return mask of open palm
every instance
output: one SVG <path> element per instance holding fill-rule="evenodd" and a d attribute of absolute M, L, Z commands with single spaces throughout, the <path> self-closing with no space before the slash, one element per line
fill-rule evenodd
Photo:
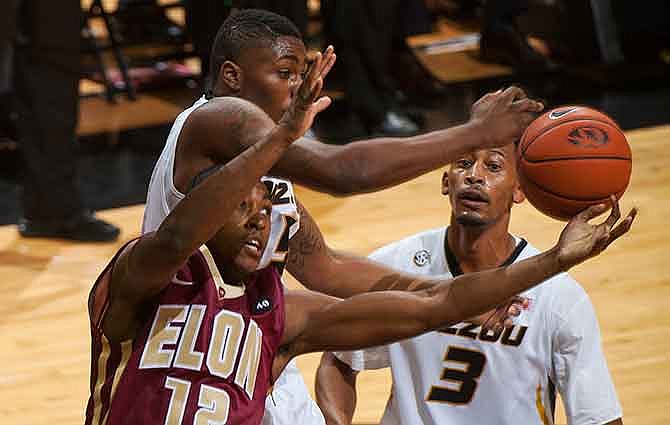
<path fill-rule="evenodd" d="M 557 246 L 560 265 L 565 271 L 571 267 L 599 254 L 618 238 L 629 231 L 637 212 L 636 207 L 631 210 L 624 220 L 620 221 L 621 215 L 618 200 L 612 195 L 610 199 L 612 209 L 610 214 L 604 222 L 596 225 L 588 223 L 589 221 L 605 212 L 609 206 L 605 203 L 589 207 L 571 219 L 562 232 Z"/>
<path fill-rule="evenodd" d="M 328 96 L 319 97 L 324 83 L 324 79 L 334 64 L 336 58 L 333 47 L 329 46 L 323 53 L 317 53 L 309 68 L 307 73 L 291 103 L 288 109 L 284 114 L 280 121 L 280 125 L 284 126 L 295 140 L 302 136 L 312 125 L 316 115 L 327 108 L 331 104 L 331 100 Z"/>

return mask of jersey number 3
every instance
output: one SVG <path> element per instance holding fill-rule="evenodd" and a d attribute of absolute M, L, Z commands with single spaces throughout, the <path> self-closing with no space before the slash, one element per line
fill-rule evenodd
<path fill-rule="evenodd" d="M 426 401 L 433 402 L 443 402 L 462 405 L 469 403 L 473 397 L 478 385 L 478 379 L 483 372 L 486 362 L 486 358 L 483 353 L 454 346 L 449 346 L 444 357 L 444 362 L 459 363 L 463 367 L 455 368 L 447 367 L 443 369 L 441 380 L 446 381 L 454 385 L 450 387 L 438 386 L 432 386 L 426 398 Z"/>

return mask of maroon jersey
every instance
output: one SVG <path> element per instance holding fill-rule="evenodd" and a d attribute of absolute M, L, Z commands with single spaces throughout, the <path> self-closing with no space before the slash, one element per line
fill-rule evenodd
<path fill-rule="evenodd" d="M 283 289 L 277 269 L 271 266 L 258 271 L 246 283 L 246 287 L 232 286 L 224 283 L 208 250 L 204 246 L 193 255 L 154 302 L 145 307 L 146 319 L 135 339 L 111 344 L 102 333 L 102 321 L 109 298 L 109 281 L 115 258 L 101 275 L 92 290 L 89 304 L 92 338 L 92 354 L 90 394 L 86 412 L 86 425 L 139 425 L 143 424 L 168 425 L 261 424 L 266 396 L 271 386 L 272 363 L 280 344 L 284 325 L 284 308 Z"/>

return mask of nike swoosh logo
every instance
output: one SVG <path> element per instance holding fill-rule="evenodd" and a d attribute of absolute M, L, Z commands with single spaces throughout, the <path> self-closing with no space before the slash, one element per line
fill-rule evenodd
<path fill-rule="evenodd" d="M 549 115 L 549 119 L 554 120 L 562 118 L 564 116 L 577 110 L 579 108 L 568 108 L 570 109 L 557 110 L 553 110 Z"/>

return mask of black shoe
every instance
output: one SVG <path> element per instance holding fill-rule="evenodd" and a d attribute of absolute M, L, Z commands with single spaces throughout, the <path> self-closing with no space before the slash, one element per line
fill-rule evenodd
<path fill-rule="evenodd" d="M 495 30 L 486 30 L 482 31 L 480 42 L 480 57 L 482 61 L 503 64 L 527 71 L 545 71 L 553 70 L 557 68 L 556 64 L 530 46 L 523 34 L 511 26 L 505 26 Z"/>
<path fill-rule="evenodd" d="M 388 111 L 385 115 L 381 123 L 380 123 L 372 129 L 372 134 L 374 135 L 396 137 L 406 137 L 416 135 L 420 130 L 419 126 L 408 116 L 404 114 L 392 111 Z"/>
<path fill-rule="evenodd" d="M 69 239 L 67 240 L 86 242 L 112 242 L 116 240 L 120 233 L 119 228 L 102 220 L 98 219 L 90 212 L 86 212 L 74 218 L 66 220 L 31 220 L 24 218 L 20 218 L 18 225 L 19 234 L 24 237 Z"/>

